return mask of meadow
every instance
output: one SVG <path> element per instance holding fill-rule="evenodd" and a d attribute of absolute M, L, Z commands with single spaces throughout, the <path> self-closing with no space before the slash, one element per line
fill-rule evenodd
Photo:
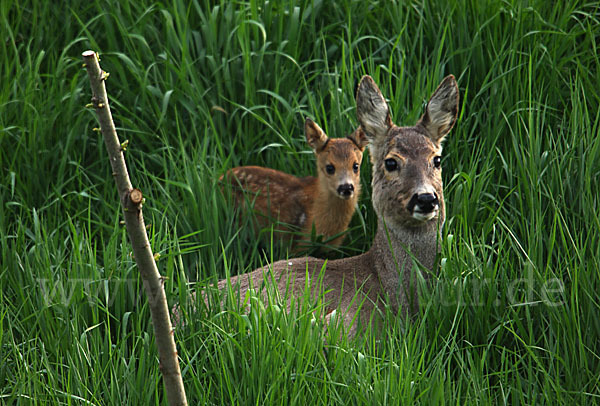
<path fill-rule="evenodd" d="M 456 75 L 461 95 L 459 118 L 444 146 L 443 167 L 447 213 L 439 271 L 423 293 L 420 315 L 409 321 L 387 312 L 381 334 L 369 331 L 351 341 L 336 327 L 324 331 L 317 316 L 324 303 L 300 297 L 290 314 L 255 302 L 247 315 L 232 306 L 187 314 L 187 324 L 175 332 L 189 404 L 600 404 L 600 86 L 600 1 L 549 2 L 544 0 L 388 1 L 214 1 L 76 0 L 64 3 L 4 0 L 0 3 L 0 404 L 165 404 L 164 393 L 148 308 L 124 226 L 108 159 L 90 103 L 91 92 L 80 54 L 89 48 L 99 52 L 120 140 L 129 140 L 126 157 L 133 183 L 145 195 L 144 215 L 170 303 L 185 302 L 189 292 L 218 278 L 241 273 L 289 255 L 276 241 L 266 249 L 247 226 L 239 226 L 216 181 L 229 167 L 260 164 L 298 175 L 314 174 L 314 157 L 303 136 L 304 117 L 311 117 L 332 137 L 344 136 L 356 127 L 354 88 L 363 74 L 372 75 L 389 102 L 394 123 L 414 125 L 435 87 L 447 73 Z M 343 247 L 331 257 L 354 255 L 369 249 L 377 221 L 370 202 L 370 163 L 366 154 L 362 167 L 362 196 Z"/>

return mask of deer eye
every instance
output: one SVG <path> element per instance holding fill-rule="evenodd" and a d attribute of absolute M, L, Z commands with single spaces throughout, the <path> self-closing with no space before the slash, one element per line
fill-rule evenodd
<path fill-rule="evenodd" d="M 441 164 L 441 157 L 439 156 L 435 156 L 433 159 L 433 164 L 435 168 L 440 168 Z"/>
<path fill-rule="evenodd" d="M 391 172 L 397 169 L 397 165 L 398 167 L 396 160 L 392 159 L 393 158 L 389 158 L 384 161 L 385 167 L 387 171 Z"/>
<path fill-rule="evenodd" d="M 326 172 L 330 175 L 333 175 L 335 172 L 335 166 L 331 164 L 327 164 L 325 168 Z"/>
<path fill-rule="evenodd" d="M 355 162 L 353 165 L 353 169 L 354 173 L 358 173 L 359 169 L 359 167 L 358 163 Z"/>

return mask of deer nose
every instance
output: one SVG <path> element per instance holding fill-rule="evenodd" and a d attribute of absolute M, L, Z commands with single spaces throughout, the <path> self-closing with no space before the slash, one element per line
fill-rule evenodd
<path fill-rule="evenodd" d="M 353 184 L 347 183 L 345 184 L 339 185 L 338 189 L 337 190 L 338 194 L 346 198 L 351 197 L 354 191 L 354 187 Z"/>
<path fill-rule="evenodd" d="M 433 193 L 422 193 L 415 195 L 416 199 L 416 204 L 420 211 L 427 213 L 433 211 L 435 207 L 439 204 L 439 201 L 437 195 Z"/>

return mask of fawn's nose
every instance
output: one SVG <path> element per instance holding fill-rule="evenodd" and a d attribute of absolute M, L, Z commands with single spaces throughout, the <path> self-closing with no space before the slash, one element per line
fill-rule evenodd
<path fill-rule="evenodd" d="M 347 198 L 351 197 L 354 191 L 354 185 L 350 183 L 345 183 L 347 184 L 343 184 L 339 185 L 337 191 L 339 195 L 345 198 Z"/>

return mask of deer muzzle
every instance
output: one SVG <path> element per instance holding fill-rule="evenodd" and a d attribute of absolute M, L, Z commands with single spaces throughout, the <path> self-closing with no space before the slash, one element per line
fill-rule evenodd
<path fill-rule="evenodd" d="M 353 184 L 349 183 L 347 183 L 339 185 L 337 191 L 340 197 L 344 199 L 349 199 L 354 193 L 354 188 Z"/>
<path fill-rule="evenodd" d="M 407 206 L 407 208 L 415 219 L 423 221 L 427 221 L 431 219 L 438 215 L 439 209 L 439 200 L 436 193 L 415 193 L 412 197 Z"/>

